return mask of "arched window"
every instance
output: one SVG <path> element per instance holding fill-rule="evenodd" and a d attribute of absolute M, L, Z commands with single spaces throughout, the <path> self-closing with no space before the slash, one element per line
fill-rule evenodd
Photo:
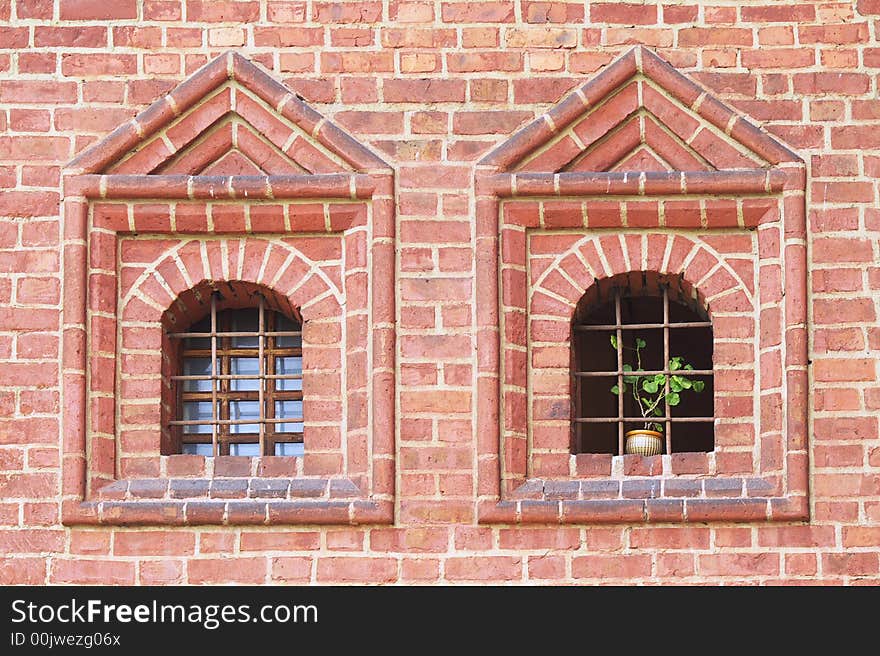
<path fill-rule="evenodd" d="M 210 294 L 210 313 L 184 331 L 170 333 L 173 374 L 171 378 L 173 406 L 169 428 L 177 453 L 211 456 L 218 455 L 256 456 L 267 455 L 303 455 L 302 322 L 268 306 L 263 295 L 255 295 L 256 307 L 219 309 L 217 292 Z"/>
<path fill-rule="evenodd" d="M 680 278 L 663 276 L 652 272 L 636 272 L 598 282 L 582 297 L 574 313 L 572 329 L 572 449 L 574 453 L 645 454 L 712 451 L 714 446 L 712 351 L 713 345 L 712 325 L 704 305 Z M 628 438 L 629 431 L 653 431 L 634 438 Z"/>

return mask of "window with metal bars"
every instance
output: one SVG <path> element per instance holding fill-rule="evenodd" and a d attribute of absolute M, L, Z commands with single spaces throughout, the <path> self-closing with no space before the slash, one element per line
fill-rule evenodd
<path fill-rule="evenodd" d="M 169 338 L 180 341 L 176 350 L 178 363 L 177 374 L 171 376 L 175 406 L 174 419 L 168 422 L 179 453 L 209 456 L 226 455 L 251 456 L 271 455 L 296 456 L 303 454 L 302 334 L 300 321 L 266 307 L 265 299 L 260 295 L 258 307 L 218 311 L 216 293 L 211 298 L 210 314 L 183 332 L 170 333 Z"/>
<path fill-rule="evenodd" d="M 572 452 L 577 453 L 609 453 L 617 455 L 635 451 L 627 449 L 629 431 L 649 429 L 656 431 L 657 449 L 654 453 L 707 452 L 714 449 L 713 350 L 712 325 L 705 308 L 687 291 L 681 279 L 664 277 L 649 273 L 636 273 L 596 286 L 584 296 L 575 311 L 572 328 Z M 644 392 L 645 382 L 653 393 Z"/>

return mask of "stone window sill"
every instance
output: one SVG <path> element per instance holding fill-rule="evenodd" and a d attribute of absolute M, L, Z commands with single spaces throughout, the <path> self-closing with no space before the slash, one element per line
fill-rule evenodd
<path fill-rule="evenodd" d="M 62 522 L 67 525 L 248 525 L 314 524 L 387 524 L 393 522 L 393 509 L 390 501 L 377 501 L 366 497 L 354 482 L 346 478 L 218 477 L 214 478 L 145 478 L 120 480 L 109 483 L 87 501 L 65 501 L 62 510 Z"/>
<path fill-rule="evenodd" d="M 712 465 L 711 453 L 658 456 L 582 454 L 571 457 L 579 476 L 565 479 L 530 478 L 510 491 L 500 502 L 481 501 L 479 517 L 481 523 L 548 523 L 571 524 L 598 523 L 741 521 L 790 521 L 808 519 L 807 496 L 786 495 L 780 491 L 780 479 L 746 474 L 720 474 Z"/>

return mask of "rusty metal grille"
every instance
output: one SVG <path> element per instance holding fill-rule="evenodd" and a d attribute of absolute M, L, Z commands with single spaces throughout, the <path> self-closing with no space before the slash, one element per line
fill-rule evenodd
<path fill-rule="evenodd" d="M 604 388 L 598 381 L 615 381 L 622 390 L 625 376 L 647 377 L 666 374 L 666 392 L 669 393 L 669 377 L 674 374 L 704 381 L 709 408 L 712 402 L 713 374 L 711 362 L 711 321 L 705 320 L 694 311 L 676 303 L 676 319 L 671 318 L 671 306 L 668 286 L 660 286 L 657 302 L 638 312 L 624 312 L 624 306 L 643 299 L 626 297 L 620 288 L 614 288 L 605 309 L 612 309 L 613 315 L 598 313 L 598 321 L 576 322 L 573 326 L 572 384 L 573 390 L 573 452 L 598 452 L 589 445 L 589 426 L 616 424 L 616 454 L 623 454 L 626 431 L 644 427 L 646 421 L 663 425 L 665 437 L 665 453 L 684 450 L 711 450 L 713 446 L 704 439 L 702 448 L 676 448 L 676 434 L 696 424 L 715 425 L 713 412 L 696 414 L 676 413 L 664 396 L 662 416 L 642 417 L 629 398 L 631 394 L 614 394 L 605 390 L 615 401 L 616 411 L 602 413 L 600 405 L 610 402 L 601 396 Z M 626 348 L 614 349 L 608 338 L 614 334 L 618 344 L 632 344 L 638 334 L 662 335 L 662 360 L 659 349 L 651 366 L 644 367 L 644 371 L 625 371 L 624 365 L 629 364 L 635 370 L 635 362 L 627 362 Z M 677 355 L 702 362 L 705 366 L 684 371 L 670 369 L 670 358 Z M 708 346 L 695 346 L 690 337 L 698 331 L 709 332 Z M 601 351 L 603 342 L 616 360 L 613 364 L 594 355 Z M 673 354 L 670 347 L 673 338 L 678 346 L 686 343 L 687 347 Z M 594 334 L 590 344 L 584 344 L 583 338 Z M 656 316 L 656 320 L 643 320 L 646 315 Z M 597 381 L 590 388 L 587 381 Z"/>
<path fill-rule="evenodd" d="M 211 456 L 224 455 L 301 455 L 303 442 L 302 341 L 301 323 L 267 308 L 262 296 L 256 308 L 217 311 L 216 294 L 211 299 L 210 315 L 184 332 L 172 333 L 168 336 L 180 341 L 178 374 L 171 377 L 176 401 L 175 419 L 169 423 L 183 453 Z"/>

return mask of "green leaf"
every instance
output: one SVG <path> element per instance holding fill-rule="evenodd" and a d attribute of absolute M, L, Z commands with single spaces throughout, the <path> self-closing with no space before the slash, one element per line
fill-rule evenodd
<path fill-rule="evenodd" d="M 677 406 L 680 402 L 680 398 L 679 394 L 674 392 L 670 392 L 670 393 L 667 397 L 667 403 L 671 406 Z"/>
<path fill-rule="evenodd" d="M 640 349 L 646 347 L 646 341 L 640 338 L 636 338 L 636 347 Z"/>
<path fill-rule="evenodd" d="M 683 389 L 692 389 L 692 383 L 690 379 L 686 377 L 682 376 L 677 376 L 679 383 Z"/>
<path fill-rule="evenodd" d="M 610 338 L 611 343 L 613 347 L 613 348 L 618 349 L 618 344 L 616 335 L 611 335 Z"/>
<path fill-rule="evenodd" d="M 631 365 L 629 364 L 624 364 L 623 367 L 623 371 L 626 372 L 630 372 L 633 370 Z"/>
<path fill-rule="evenodd" d="M 685 370 L 693 370 L 693 366 L 689 364 L 685 364 L 684 367 Z"/>
<path fill-rule="evenodd" d="M 705 388 L 705 382 L 701 380 L 695 380 L 697 381 L 693 381 L 693 390 L 698 393 L 703 391 Z"/>
<path fill-rule="evenodd" d="M 666 381 L 666 375 L 664 374 L 656 374 L 654 377 L 654 381 L 659 385 L 665 385 Z"/>
<path fill-rule="evenodd" d="M 670 390 L 675 393 L 682 392 L 683 387 L 680 382 L 678 376 L 673 376 L 670 381 Z"/>
<path fill-rule="evenodd" d="M 623 379 L 626 382 L 632 384 L 636 384 L 638 380 L 638 376 L 631 375 L 629 376 L 624 376 Z"/>
<path fill-rule="evenodd" d="M 643 387 L 644 391 L 653 394 L 657 392 L 658 388 L 658 384 L 652 380 L 648 380 L 643 383 Z"/>
<path fill-rule="evenodd" d="M 613 394 L 618 395 L 620 394 L 620 389 L 618 385 L 614 385 L 610 390 Z"/>
<path fill-rule="evenodd" d="M 653 411 L 653 414 L 656 416 L 662 416 L 663 414 L 663 409 L 659 408 L 660 407 L 655 407 Z"/>
<path fill-rule="evenodd" d="M 682 359 L 679 357 L 673 357 L 669 362 L 669 369 L 672 371 L 676 371 L 682 368 Z"/>

